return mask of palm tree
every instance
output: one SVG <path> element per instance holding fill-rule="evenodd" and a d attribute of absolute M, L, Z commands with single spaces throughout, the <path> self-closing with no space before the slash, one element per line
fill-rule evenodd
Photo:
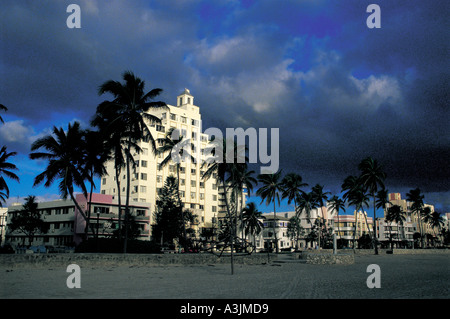
<path fill-rule="evenodd" d="M 270 174 L 262 174 L 258 175 L 258 181 L 263 185 L 257 190 L 256 194 L 262 198 L 262 202 L 266 201 L 266 205 L 273 203 L 274 207 L 274 216 L 273 229 L 275 240 L 276 253 L 279 253 L 278 241 L 277 236 L 276 228 L 277 224 L 276 213 L 276 204 L 280 205 L 280 194 L 283 192 L 282 183 L 280 179 L 281 174 L 281 170 L 276 173 Z"/>
<path fill-rule="evenodd" d="M 252 176 L 255 172 L 252 170 L 248 171 L 246 163 L 237 163 L 231 167 L 229 179 L 228 177 L 227 181 L 233 191 L 232 196 L 236 200 L 235 208 L 239 213 L 239 219 L 242 224 L 242 213 L 244 206 L 244 197 L 243 193 L 245 187 L 247 190 L 249 197 L 253 189 L 253 185 L 257 183 L 257 180 Z M 237 225 L 237 212 L 235 218 L 235 225 Z M 241 206 L 239 210 L 239 199 L 241 199 L 240 204 Z"/>
<path fill-rule="evenodd" d="M 324 192 L 323 189 L 324 186 L 317 184 L 313 187 L 312 186 L 312 191 L 319 206 L 322 213 L 322 217 L 324 217 L 323 210 L 323 206 L 325 205 L 324 201 L 327 201 L 328 197 L 327 195 L 331 193 L 329 192 Z M 320 249 L 321 236 L 321 232 L 322 226 L 320 220 L 320 215 L 319 218 L 319 231 L 318 244 Z M 326 223 L 324 220 L 325 227 L 326 229 Z"/>
<path fill-rule="evenodd" d="M 113 109 L 107 107 L 106 103 L 98 106 L 95 115 L 91 121 L 91 125 L 98 128 L 101 136 L 105 143 L 105 152 L 109 153 L 109 156 L 112 160 L 114 164 L 115 178 L 117 189 L 118 207 L 119 211 L 118 218 L 118 237 L 120 243 L 122 239 L 122 212 L 121 189 L 121 173 L 126 165 L 125 154 L 124 150 L 128 149 L 127 144 L 127 140 L 123 139 L 121 130 L 122 126 L 119 120 L 117 120 L 118 116 Z M 138 148 L 138 145 L 132 145 L 132 147 Z"/>
<path fill-rule="evenodd" d="M 429 225 L 433 228 L 435 232 L 436 238 L 438 238 L 438 232 L 440 232 L 442 227 L 444 224 L 444 220 L 441 215 L 441 214 L 436 211 L 432 212 L 428 221 Z M 436 230 L 437 228 L 437 232 Z"/>
<path fill-rule="evenodd" d="M 301 225 L 301 221 L 299 217 L 295 215 L 289 219 L 289 221 L 287 231 L 289 237 L 295 241 L 295 250 L 298 251 L 298 242 L 300 237 L 305 235 L 304 234 L 304 229 Z"/>
<path fill-rule="evenodd" d="M 331 211 L 335 211 L 337 215 L 338 219 L 338 234 L 340 234 L 340 228 L 339 211 L 342 210 L 345 212 L 345 202 L 344 200 L 339 198 L 339 197 L 335 195 L 331 197 L 329 202 Z"/>
<path fill-rule="evenodd" d="M 282 196 L 283 199 L 286 198 L 288 199 L 288 205 L 290 205 L 293 200 L 294 204 L 294 211 L 297 211 L 297 199 L 300 193 L 305 192 L 300 187 L 304 187 L 309 185 L 307 183 L 303 183 L 302 178 L 299 174 L 293 173 L 287 173 L 282 180 L 282 185 L 283 189 Z"/>
<path fill-rule="evenodd" d="M 1 104 L 0 105 L 0 110 L 8 111 L 7 110 L 9 109 L 7 107 Z M 2 117 L 0 115 L 0 122 L 4 123 L 4 121 Z"/>
<path fill-rule="evenodd" d="M 307 192 L 309 193 L 301 192 L 297 197 L 297 204 L 298 204 L 296 212 L 296 216 L 301 220 L 301 216 L 304 211 L 307 220 L 310 224 L 311 228 L 311 233 L 313 229 L 313 225 L 311 219 L 311 212 L 318 207 L 318 204 L 316 200 L 315 194 L 312 192 Z"/>
<path fill-rule="evenodd" d="M 396 222 L 398 229 L 398 234 L 401 232 L 399 231 L 400 226 L 401 224 L 402 226 L 406 219 L 405 214 L 402 209 L 401 206 L 397 205 L 392 205 L 394 206 L 389 207 L 387 211 L 386 221 L 390 223 L 390 227 L 389 229 L 391 245 L 391 250 L 393 250 L 392 233 L 391 235 L 392 222 Z"/>
<path fill-rule="evenodd" d="M 250 234 L 253 236 L 253 240 L 254 250 L 256 247 L 256 236 L 261 232 L 263 228 L 263 224 L 260 219 L 262 218 L 262 214 L 256 207 L 255 202 L 250 202 L 243 208 L 242 213 L 243 221 L 242 225 L 246 236 Z"/>
<path fill-rule="evenodd" d="M 132 144 L 142 140 L 148 140 L 151 146 L 152 151 L 156 151 L 156 146 L 155 141 L 146 124 L 151 124 L 160 123 L 160 119 L 156 116 L 146 113 L 152 109 L 167 108 L 167 104 L 161 101 L 156 102 L 152 100 L 162 92 L 162 89 L 157 88 L 145 93 L 145 82 L 129 71 L 125 71 L 122 76 L 124 83 L 111 80 L 104 82 L 99 88 L 99 96 L 109 92 L 115 98 L 111 101 L 106 101 L 100 104 L 97 112 L 105 111 L 110 108 L 109 112 L 113 112 L 116 116 L 111 124 L 118 121 L 121 125 L 121 138 L 128 141 L 126 154 L 126 167 L 127 189 L 125 209 L 125 224 L 127 224 L 129 213 L 129 208 L 131 176 L 131 162 L 135 162 L 132 158 Z M 125 231 L 124 252 L 126 254 L 127 242 L 127 230 Z"/>
<path fill-rule="evenodd" d="M 419 227 L 419 232 L 421 237 L 421 241 L 422 247 L 423 249 L 423 243 L 421 225 L 420 220 L 421 218 L 420 213 L 422 210 L 424 205 L 423 198 L 424 200 L 424 195 L 422 195 L 420 190 L 421 189 L 417 188 L 409 191 L 410 192 L 406 194 L 407 199 L 411 204 L 411 212 L 412 214 L 416 214 L 417 218 L 417 222 Z"/>
<path fill-rule="evenodd" d="M 353 248 L 355 252 L 355 240 L 357 227 L 358 217 L 357 219 L 359 210 L 361 210 L 365 218 L 366 225 L 369 231 L 369 237 L 370 235 L 370 230 L 367 221 L 367 217 L 365 213 L 364 212 L 364 206 L 369 206 L 368 201 L 369 203 L 369 199 L 363 188 L 360 186 L 355 188 L 353 188 L 348 197 L 349 204 L 355 206 L 355 223 L 353 241 Z"/>
<path fill-rule="evenodd" d="M 182 146 L 190 140 L 184 140 L 184 136 L 180 135 L 178 129 L 174 128 L 170 128 L 166 133 L 164 137 L 157 139 L 157 143 L 161 145 L 156 151 L 156 155 L 168 153 L 167 155 L 159 165 L 159 170 L 166 166 L 172 161 L 174 161 L 172 154 L 178 150 L 178 154 L 177 154 L 180 158 L 175 161 L 177 176 L 177 188 L 176 188 L 178 203 L 179 206 L 182 207 L 182 203 L 180 193 L 180 170 L 181 164 L 184 156 L 189 156 L 192 162 L 194 159 L 189 153 L 184 155 L 186 148 Z M 187 252 L 187 238 L 186 227 L 183 222 L 184 240 L 184 248 Z M 182 214 L 184 214 L 184 210 L 182 210 Z M 184 222 L 184 215 L 182 218 Z"/>
<path fill-rule="evenodd" d="M 386 175 L 382 168 L 379 164 L 378 161 L 370 157 L 368 157 L 361 161 L 358 167 L 361 173 L 360 178 L 361 185 L 370 193 L 373 199 L 373 207 L 374 211 L 373 222 L 373 242 L 375 250 L 375 254 L 378 254 L 377 240 L 376 225 L 376 200 L 375 196 L 379 188 L 384 189 L 384 182 Z"/>
<path fill-rule="evenodd" d="M 216 176 L 217 181 L 221 183 L 223 188 L 225 202 L 227 214 L 227 223 L 230 227 L 230 231 L 227 233 L 227 237 L 230 244 L 231 252 L 230 261 L 231 259 L 231 274 L 234 274 L 234 256 L 233 252 L 234 248 L 234 219 L 230 209 L 230 206 L 228 200 L 228 195 L 229 185 L 227 181 L 235 165 L 239 165 L 238 158 L 239 148 L 234 141 L 228 141 L 224 139 L 214 139 L 208 148 L 211 155 L 203 162 L 202 167 L 208 167 L 201 178 L 206 180 L 214 176 Z M 233 148 L 233 159 L 227 158 L 227 149 Z M 247 162 L 247 158 L 245 158 L 245 163 Z"/>
<path fill-rule="evenodd" d="M 376 208 L 382 208 L 384 213 L 386 211 L 387 205 L 390 205 L 391 203 L 388 198 L 388 190 L 386 189 L 382 189 L 376 193 Z"/>
<path fill-rule="evenodd" d="M 422 230 L 423 232 L 422 236 L 426 237 L 425 225 L 423 224 L 428 224 L 431 218 L 432 211 L 430 207 L 428 206 L 424 206 L 420 212 L 421 221 L 422 225 Z M 428 244 L 428 239 L 427 241 L 427 246 Z"/>
<path fill-rule="evenodd" d="M 69 123 L 67 133 L 61 128 L 53 127 L 53 135 L 48 135 L 37 140 L 32 144 L 31 149 L 33 151 L 43 148 L 48 152 L 34 152 L 29 155 L 31 159 L 39 159 L 48 160 L 48 165 L 44 171 L 35 177 L 34 186 L 37 186 L 45 181 L 44 186 L 49 188 L 56 178 L 59 180 L 59 192 L 65 200 L 69 195 L 72 200 L 85 221 L 87 221 L 87 217 L 76 200 L 74 194 L 74 186 L 80 187 L 86 199 L 87 197 L 87 191 L 84 183 L 91 180 L 84 167 L 85 152 L 83 142 L 83 133 L 80 129 L 80 124 L 76 121 L 73 125 Z"/>
<path fill-rule="evenodd" d="M 0 190 L 3 194 L 0 198 L 0 207 L 2 207 L 2 202 L 6 202 L 6 199 L 9 198 L 9 188 L 3 176 L 3 175 L 12 180 L 19 181 L 19 177 L 11 170 L 17 170 L 16 165 L 11 163 L 7 162 L 9 158 L 16 155 L 16 152 L 12 152 L 8 153 L 5 145 L 0 150 Z"/>
<path fill-rule="evenodd" d="M 87 130 L 83 132 L 84 138 L 84 146 L 86 153 L 84 160 L 84 168 L 89 175 L 90 181 L 90 189 L 88 203 L 89 208 L 87 214 L 86 237 L 89 226 L 92 210 L 91 206 L 93 189 L 95 188 L 94 177 L 101 177 L 107 174 L 105 166 L 106 162 L 111 159 L 109 151 L 105 146 L 107 140 L 102 136 L 102 132 L 98 131 Z"/>

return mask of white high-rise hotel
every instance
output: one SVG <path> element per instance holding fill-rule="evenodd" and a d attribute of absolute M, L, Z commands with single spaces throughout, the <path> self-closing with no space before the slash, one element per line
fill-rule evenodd
<path fill-rule="evenodd" d="M 185 208 L 190 209 L 197 217 L 199 228 L 205 227 L 209 228 L 213 226 L 213 222 L 220 212 L 227 211 L 220 183 L 214 176 L 205 181 L 202 177 L 203 173 L 206 169 L 200 161 L 195 162 L 187 161 L 180 164 L 180 192 Z M 168 105 L 168 109 L 159 109 L 150 113 L 161 118 L 161 125 L 148 125 L 154 139 L 163 138 L 172 127 L 180 130 L 182 136 L 196 142 L 191 145 L 191 153 L 200 152 L 207 147 L 210 138 L 201 132 L 201 115 L 198 106 L 194 105 L 194 98 L 186 88 L 183 93 L 177 96 L 177 106 Z M 134 156 L 137 166 L 134 170 L 131 180 L 130 202 L 145 202 L 152 203 L 152 221 L 159 190 L 163 187 L 166 179 L 169 175 L 177 176 L 176 164 L 172 162 L 160 170 L 159 165 L 168 154 L 155 155 L 151 150 L 150 143 L 140 142 L 142 152 Z M 108 175 L 103 178 L 101 184 L 101 194 L 118 195 L 113 162 L 107 164 Z M 126 171 L 121 172 L 121 196 L 126 195 Z M 195 148 L 200 144 L 200 149 Z"/>

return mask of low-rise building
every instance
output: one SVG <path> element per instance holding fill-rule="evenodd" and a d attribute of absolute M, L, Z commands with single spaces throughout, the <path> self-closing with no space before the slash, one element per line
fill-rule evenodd
<path fill-rule="evenodd" d="M 92 194 L 91 209 L 89 209 L 89 204 L 83 195 L 77 194 L 76 199 L 80 206 L 85 212 L 85 216 L 90 216 L 90 227 L 86 230 L 86 221 L 76 208 L 74 204 L 71 200 L 57 200 L 38 203 L 38 211 L 41 215 L 41 219 L 47 224 L 47 232 L 37 232 L 30 243 L 27 234 L 19 230 L 11 231 L 8 227 L 15 215 L 20 213 L 23 208 L 22 204 L 16 204 L 9 207 L 8 210 L 5 241 L 13 247 L 26 246 L 50 246 L 56 248 L 72 247 L 78 244 L 86 238 L 99 237 L 111 237 L 113 233 L 118 227 L 119 217 L 119 213 L 117 200 L 114 200 L 112 195 L 96 194 Z M 151 219 L 152 214 L 148 203 L 133 203 L 130 207 L 130 213 L 140 232 L 138 239 L 145 240 L 149 240 L 151 235 Z M 124 206 L 122 206 L 122 211 L 121 220 L 124 221 Z"/>

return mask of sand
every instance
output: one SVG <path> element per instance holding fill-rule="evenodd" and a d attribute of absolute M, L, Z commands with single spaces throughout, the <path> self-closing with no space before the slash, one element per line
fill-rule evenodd
<path fill-rule="evenodd" d="M 398 298 L 402 299 L 449 298 L 450 258 L 446 255 L 392 255 L 382 255 L 356 256 L 354 265 L 311 265 L 303 263 L 272 263 L 264 265 L 235 265 L 235 273 L 231 275 L 229 264 L 179 266 L 175 265 L 167 266 L 136 267 L 120 266 L 80 268 L 80 288 L 68 288 L 66 282 L 71 273 L 66 272 L 66 267 L 28 268 L 0 268 L 0 299 L 51 299 L 55 298 L 72 299 L 128 299 L 132 298 L 149 299 L 298 299 L 337 299 Z M 372 274 L 366 270 L 370 264 L 377 264 L 380 268 L 380 288 L 368 288 L 366 280 Z"/>

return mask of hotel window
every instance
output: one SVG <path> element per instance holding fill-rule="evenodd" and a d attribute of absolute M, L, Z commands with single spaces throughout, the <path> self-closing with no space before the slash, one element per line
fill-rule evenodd
<path fill-rule="evenodd" d="M 212 206 L 212 212 L 217 212 L 217 206 Z"/>
<path fill-rule="evenodd" d="M 213 201 L 217 201 L 217 195 L 212 195 Z"/>
<path fill-rule="evenodd" d="M 213 190 L 217 190 L 217 184 L 212 184 L 212 188 Z"/>
<path fill-rule="evenodd" d="M 194 168 L 191 169 L 191 174 L 196 174 L 196 169 Z"/>
<path fill-rule="evenodd" d="M 106 183 L 106 178 L 103 178 L 102 180 L 102 184 L 105 185 Z"/>
<path fill-rule="evenodd" d="M 161 120 L 165 120 L 166 118 L 166 113 L 162 113 L 161 118 Z"/>
<path fill-rule="evenodd" d="M 171 112 L 170 117 L 170 119 L 176 121 L 177 119 L 177 118 L 176 114 L 172 114 Z"/>
<path fill-rule="evenodd" d="M 196 187 L 196 181 L 195 180 L 191 180 L 191 187 Z"/>
<path fill-rule="evenodd" d="M 204 209 L 204 205 L 199 205 L 199 209 L 203 210 Z"/>
<path fill-rule="evenodd" d="M 184 186 L 185 184 L 185 179 L 180 179 L 180 186 Z"/>
<path fill-rule="evenodd" d="M 140 192 L 142 193 L 146 193 L 146 186 L 140 186 Z"/>
<path fill-rule="evenodd" d="M 191 192 L 190 196 L 192 198 L 190 199 L 195 199 L 196 197 L 196 193 L 195 192 Z"/>
<path fill-rule="evenodd" d="M 185 174 L 186 170 L 186 168 L 184 167 L 180 167 L 180 173 Z"/>
<path fill-rule="evenodd" d="M 200 200 L 204 200 L 204 193 L 200 193 L 199 196 Z"/>
<path fill-rule="evenodd" d="M 141 173 L 141 180 L 147 180 L 147 174 L 145 173 Z"/>
<path fill-rule="evenodd" d="M 204 188 L 204 182 L 200 182 L 200 186 L 199 184 L 200 188 Z"/>
<path fill-rule="evenodd" d="M 147 167 L 147 161 L 143 160 L 141 160 L 141 166 L 143 167 Z"/>
<path fill-rule="evenodd" d="M 188 96 L 187 103 L 190 104 L 190 98 Z"/>
<path fill-rule="evenodd" d="M 181 197 L 185 197 L 185 191 L 180 190 L 179 192 Z"/>
<path fill-rule="evenodd" d="M 181 116 L 181 122 L 185 124 L 187 123 L 187 117 L 183 116 Z"/>
<path fill-rule="evenodd" d="M 162 175 L 157 175 L 157 182 L 160 183 L 161 183 L 163 178 L 162 179 Z"/>
<path fill-rule="evenodd" d="M 182 102 L 182 98 L 180 98 L 179 101 L 179 105 L 180 105 L 184 104 Z"/>
<path fill-rule="evenodd" d="M 198 121 L 194 119 L 191 119 L 191 125 L 196 126 L 198 126 Z"/>
<path fill-rule="evenodd" d="M 156 125 L 156 131 L 160 132 L 164 132 L 165 131 L 165 127 L 161 125 Z"/>

